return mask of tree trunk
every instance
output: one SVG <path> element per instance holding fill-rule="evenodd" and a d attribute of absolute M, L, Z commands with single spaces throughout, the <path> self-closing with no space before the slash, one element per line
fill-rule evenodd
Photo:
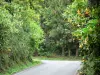
<path fill-rule="evenodd" d="M 71 54 L 71 51 L 68 47 L 68 55 L 70 58 Z"/>
<path fill-rule="evenodd" d="M 65 53 L 64 46 L 62 46 L 62 56 L 65 56 Z"/>
<path fill-rule="evenodd" d="M 78 49 L 76 49 L 76 58 L 78 55 Z"/>

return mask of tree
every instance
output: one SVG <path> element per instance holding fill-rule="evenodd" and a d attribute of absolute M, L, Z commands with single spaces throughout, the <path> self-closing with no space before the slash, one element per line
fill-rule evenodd
<path fill-rule="evenodd" d="M 100 11 L 99 4 L 100 2 L 98 0 L 92 1 L 94 0 L 82 0 L 78 1 L 80 0 L 76 0 L 72 3 L 73 4 L 68 6 L 66 11 L 65 12 L 64 16 L 67 17 L 68 17 L 69 21 L 74 27 L 73 35 L 76 36 L 80 43 L 80 46 L 79 44 L 81 54 L 84 56 L 84 65 L 83 70 L 84 74 L 89 75 L 99 75 L 100 72 L 98 63 L 100 54 L 98 53 L 99 51 L 99 45 L 100 41 L 99 41 L 100 39 L 98 38 L 99 36 L 100 31 L 99 28 L 99 23 L 100 25 L 99 20 L 100 17 L 99 12 L 100 14 L 99 10 Z"/>
<path fill-rule="evenodd" d="M 37 12 L 36 9 L 31 8 L 34 6 L 30 5 L 30 1 L 32 0 L 23 0 L 25 1 L 14 0 L 10 1 L 12 0 L 7 1 L 9 0 L 2 0 L 0 4 L 0 71 L 4 71 L 15 64 L 19 64 L 21 62 L 26 63 L 26 61 L 28 61 L 32 62 L 32 58 L 35 50 L 38 50 L 39 52 L 39 44 L 42 42 L 43 38 L 43 31 L 40 26 L 39 19 L 39 15 L 40 17 L 39 13 L 35 13 Z M 31 3 L 35 3 L 38 1 L 33 1 Z M 39 5 L 38 2 L 37 4 Z"/>
<path fill-rule="evenodd" d="M 52 52 L 54 52 L 62 53 L 62 56 L 68 55 L 68 53 L 70 57 L 71 54 L 71 45 L 72 45 L 71 43 L 73 42 L 72 31 L 72 27 L 69 22 L 67 24 L 67 19 L 63 17 L 64 10 L 67 5 L 71 2 L 70 0 L 66 1 L 67 0 L 61 0 L 57 1 L 59 0 L 55 0 L 49 1 L 50 0 L 45 0 L 44 3 L 43 8 L 44 8 L 42 13 L 41 14 L 41 25 L 45 33 L 45 42 L 46 44 L 44 45 L 48 45 L 47 48 L 48 48 L 48 46 L 50 47 L 49 48 L 52 54 Z M 52 51 L 52 47 L 50 45 L 53 45 L 54 49 L 53 47 L 53 51 Z"/>

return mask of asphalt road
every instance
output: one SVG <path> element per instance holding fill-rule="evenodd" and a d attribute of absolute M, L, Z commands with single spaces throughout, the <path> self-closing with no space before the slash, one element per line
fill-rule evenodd
<path fill-rule="evenodd" d="M 21 72 L 14 74 L 15 75 L 76 75 L 77 71 L 80 67 L 81 65 L 80 66 L 81 62 L 79 61 L 56 61 L 46 60 L 41 61 L 43 62 L 43 64 L 29 69 L 27 69 Z"/>

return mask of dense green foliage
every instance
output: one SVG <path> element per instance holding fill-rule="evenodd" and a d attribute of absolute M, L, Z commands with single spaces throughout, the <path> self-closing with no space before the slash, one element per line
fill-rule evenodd
<path fill-rule="evenodd" d="M 68 18 L 70 23 L 74 26 L 75 30 L 74 28 L 74 31 L 72 32 L 74 37 L 75 35 L 79 40 L 80 44 L 79 48 L 80 46 L 80 52 L 82 56 L 84 56 L 83 60 L 84 66 L 82 72 L 83 70 L 84 75 L 100 75 L 100 64 L 99 66 L 100 60 L 100 50 L 99 52 L 100 46 L 100 27 L 99 29 L 100 21 L 100 7 L 99 5 L 100 1 L 96 0 L 97 1 L 87 0 L 89 1 L 85 0 L 76 0 L 70 5 L 69 5 L 65 11 L 64 16 Z"/>
<path fill-rule="evenodd" d="M 64 10 L 68 4 L 70 4 L 71 1 L 69 0 L 55 0 L 49 1 L 51 0 L 45 0 L 43 6 L 44 9 L 41 11 L 43 11 L 41 17 L 41 25 L 45 33 L 45 40 L 42 45 L 42 49 L 44 50 L 41 50 L 41 54 L 44 55 L 50 56 L 50 54 L 53 55 L 57 55 L 55 54 L 64 56 L 67 55 L 65 56 L 70 55 L 68 56 L 72 55 L 75 55 L 75 53 L 78 48 L 75 47 L 79 44 L 78 43 L 76 39 L 74 41 L 73 38 L 72 34 L 73 28 L 70 24 L 65 17 L 63 17 Z"/>
<path fill-rule="evenodd" d="M 2 0 L 0 3 L 0 71 L 3 71 L 9 67 L 14 65 L 16 63 L 25 62 L 27 60 L 32 61 L 32 60 L 31 56 L 32 57 L 35 50 L 39 50 L 38 47 L 39 49 L 39 44 L 42 42 L 43 38 L 43 32 L 41 28 L 40 29 L 39 18 L 39 13 L 37 13 L 37 11 L 30 6 L 30 0 L 28 1 L 29 0 L 21 1 L 15 0 L 10 3 Z"/>
<path fill-rule="evenodd" d="M 5 70 L 13 65 L 17 63 L 28 61 L 32 61 L 32 55 L 49 56 L 57 55 L 68 56 L 74 55 L 78 56 L 80 55 L 84 57 L 83 62 L 84 65 L 82 70 L 84 74 L 85 75 L 100 75 L 100 50 L 99 52 L 100 46 L 100 1 L 98 0 L 0 0 L 0 72 Z"/>

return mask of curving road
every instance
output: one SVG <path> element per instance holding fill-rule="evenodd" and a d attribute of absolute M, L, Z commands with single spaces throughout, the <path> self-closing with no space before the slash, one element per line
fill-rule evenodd
<path fill-rule="evenodd" d="M 29 69 L 27 69 L 21 72 L 14 74 L 15 75 L 76 75 L 77 71 L 80 67 L 81 62 L 79 61 L 56 61 L 46 60 L 41 61 L 43 62 L 43 64 Z"/>

